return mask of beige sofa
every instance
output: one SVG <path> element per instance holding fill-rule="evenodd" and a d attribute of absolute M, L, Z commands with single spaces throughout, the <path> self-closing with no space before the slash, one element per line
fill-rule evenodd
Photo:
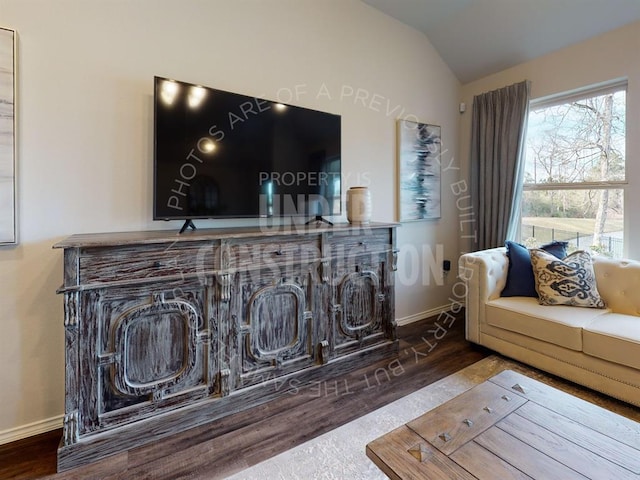
<path fill-rule="evenodd" d="M 459 274 L 466 284 L 466 338 L 470 341 L 482 345 L 507 356 L 640 407 L 640 262 L 594 257 L 594 268 L 598 290 L 607 307 L 602 309 L 567 306 L 539 306 L 537 298 L 523 297 L 499 297 L 507 277 L 508 263 L 505 247 L 464 254 L 459 259 Z"/>

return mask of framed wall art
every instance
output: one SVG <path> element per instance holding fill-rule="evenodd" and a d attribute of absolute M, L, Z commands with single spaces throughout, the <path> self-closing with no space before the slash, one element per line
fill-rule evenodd
<path fill-rule="evenodd" d="M 14 30 L 0 27 L 0 244 L 17 244 L 16 211 L 16 182 L 15 173 L 16 169 L 15 150 L 15 95 L 16 47 L 16 34 Z"/>
<path fill-rule="evenodd" d="M 441 127 L 439 126 L 405 120 L 398 120 L 398 216 L 400 222 L 441 218 Z"/>

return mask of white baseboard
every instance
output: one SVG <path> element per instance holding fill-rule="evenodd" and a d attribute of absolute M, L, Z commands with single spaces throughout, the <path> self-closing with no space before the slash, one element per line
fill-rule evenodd
<path fill-rule="evenodd" d="M 52 417 L 48 419 L 42 420 L 25 425 L 6 430 L 0 432 L 0 445 L 12 442 L 60 428 L 62 427 L 64 415 L 57 415 L 59 416 Z"/>
<path fill-rule="evenodd" d="M 406 325 L 431 317 L 440 315 L 440 314 L 451 310 L 456 305 L 452 304 L 448 304 L 443 306 L 434 308 L 429 310 L 405 317 L 396 319 L 397 326 L 402 326 Z"/>

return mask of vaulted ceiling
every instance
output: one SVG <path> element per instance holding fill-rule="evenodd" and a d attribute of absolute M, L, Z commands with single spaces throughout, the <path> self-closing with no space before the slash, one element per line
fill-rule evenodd
<path fill-rule="evenodd" d="M 640 20 L 640 0 L 362 0 L 367 4 L 423 32 L 457 77 L 463 84 L 614 29 L 629 23 Z"/>

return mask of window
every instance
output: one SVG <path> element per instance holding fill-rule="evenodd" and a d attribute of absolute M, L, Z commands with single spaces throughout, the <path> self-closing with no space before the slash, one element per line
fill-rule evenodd
<path fill-rule="evenodd" d="M 625 132 L 626 80 L 579 92 L 531 102 L 525 146 L 525 164 L 520 233 L 521 241 L 531 247 L 553 240 L 569 240 L 570 249 L 587 249 L 614 257 L 623 257 L 624 227 L 623 199 L 626 185 L 625 166 Z"/>

